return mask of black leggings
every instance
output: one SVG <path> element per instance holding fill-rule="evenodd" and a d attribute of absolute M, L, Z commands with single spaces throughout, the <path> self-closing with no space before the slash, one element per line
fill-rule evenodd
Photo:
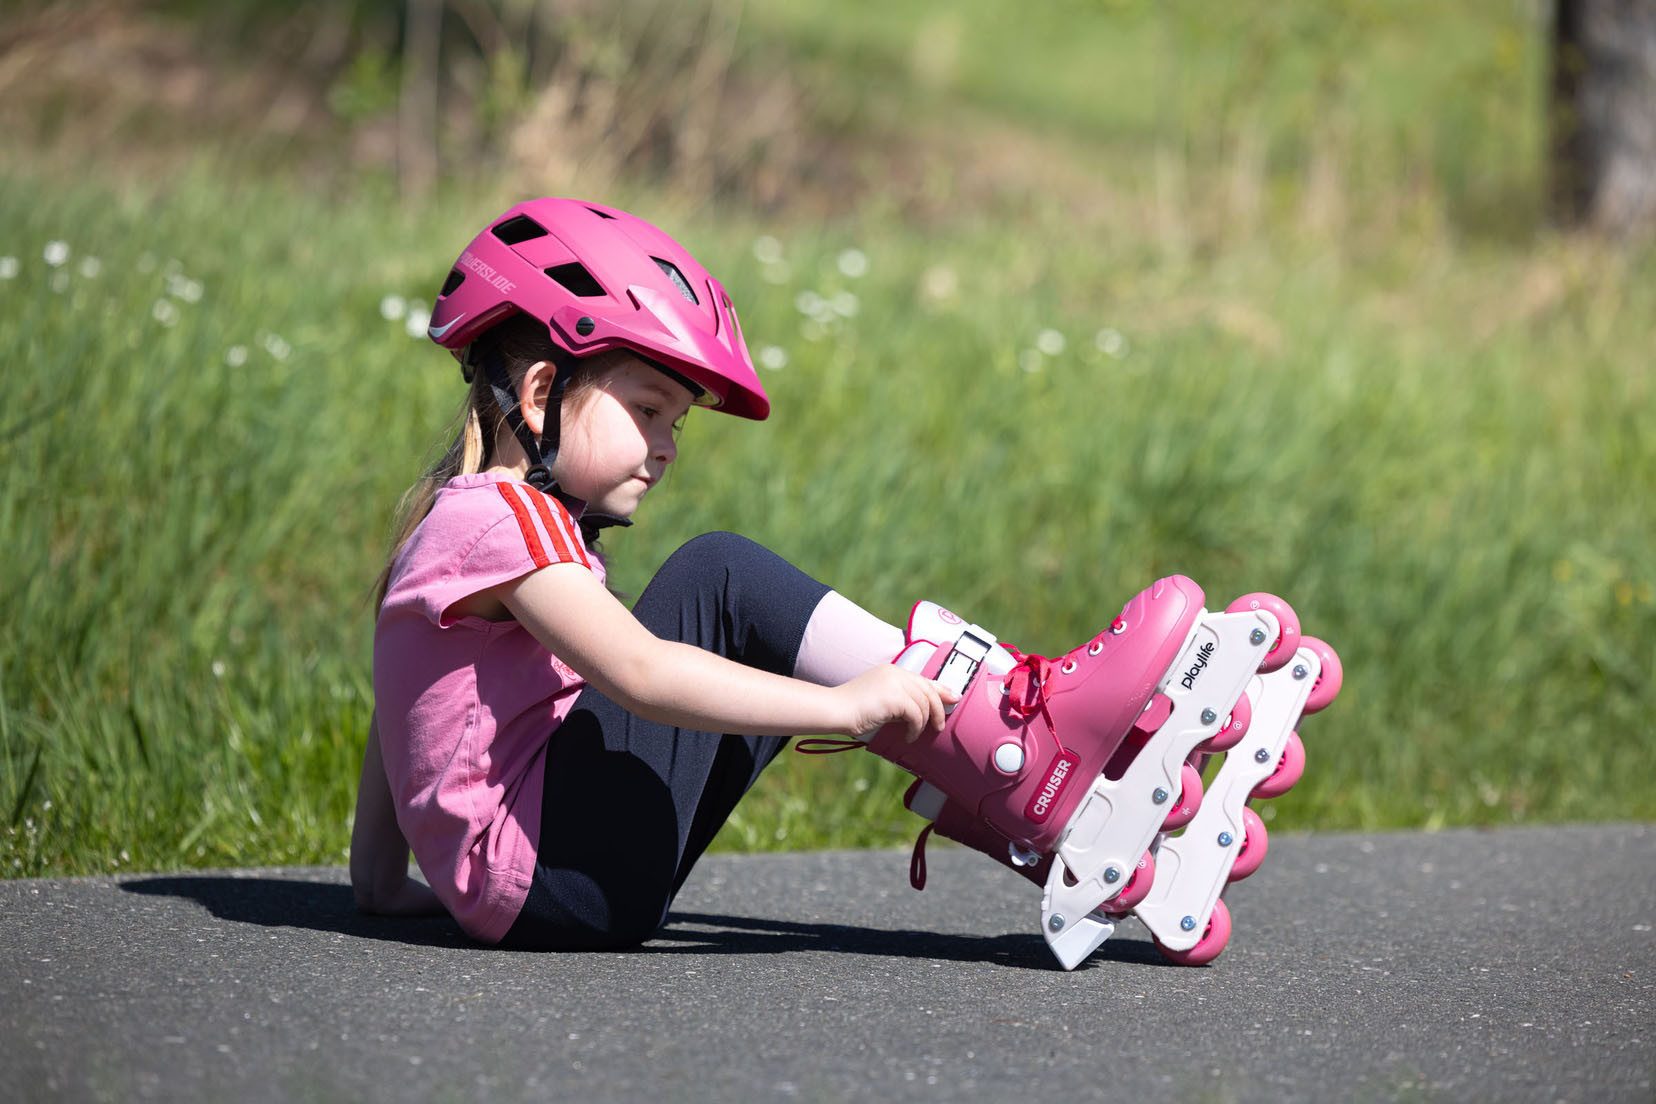
<path fill-rule="evenodd" d="M 785 747 L 788 738 L 728 735 L 683 729 L 637 717 L 589 686 L 549 739 L 537 863 L 525 906 L 501 944 L 516 949 L 565 950 L 626 947 L 647 940 L 664 922 L 670 905 L 694 864 L 765 766 Z M 689 541 L 668 558 L 635 605 L 634 614 L 657 637 L 693 644 L 748 666 L 791 676 L 808 620 L 829 589 L 754 541 L 729 533 L 709 533 Z"/>

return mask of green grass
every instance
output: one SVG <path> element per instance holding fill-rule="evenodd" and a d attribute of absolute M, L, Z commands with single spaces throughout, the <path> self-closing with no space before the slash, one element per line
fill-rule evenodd
<path fill-rule="evenodd" d="M 776 413 L 762 425 L 697 414 L 686 428 L 680 462 L 633 530 L 610 537 L 614 585 L 636 594 L 676 544 L 711 527 L 744 531 L 893 621 L 918 597 L 935 598 L 1031 651 L 1060 652 L 1098 631 L 1131 592 L 1167 571 L 1192 574 L 1218 603 L 1255 588 L 1281 592 L 1346 661 L 1345 694 L 1304 728 L 1311 766 L 1298 789 L 1262 809 L 1273 827 L 1364 828 L 1656 817 L 1656 598 L 1650 515 L 1656 480 L 1649 350 L 1656 346 L 1656 259 L 1561 240 L 1480 234 L 1455 212 L 1484 196 L 1533 193 L 1521 141 L 1478 165 L 1453 139 L 1481 117 L 1500 134 L 1530 134 L 1495 80 L 1431 123 L 1420 120 L 1404 75 L 1363 82 L 1351 133 L 1323 148 L 1343 183 L 1332 215 L 1319 202 L 1291 98 L 1241 98 L 1270 134 L 1252 221 L 1233 218 L 1239 162 L 1223 143 L 1187 145 L 1173 179 L 1151 170 L 1153 119 L 1106 134 L 1103 145 L 1138 150 L 1110 180 L 1122 202 L 1078 230 L 1055 202 L 921 226 L 883 209 L 825 227 L 681 206 L 647 189 L 610 197 L 676 230 L 732 287 L 752 343 L 784 349 L 787 366 L 764 373 Z M 451 193 L 431 208 L 402 214 L 372 183 L 328 197 L 206 165 L 148 185 L 70 181 L 11 162 L 0 176 L 0 251 L 18 270 L 0 284 L 0 347 L 8 352 L 0 409 L 0 594 L 9 610 L 0 661 L 0 870 L 9 876 L 342 859 L 369 708 L 370 595 L 397 496 L 435 450 L 462 390 L 451 360 L 379 313 L 384 295 L 422 298 L 499 196 Z M 897 844 L 920 826 L 898 803 L 907 776 L 867 755 L 787 758 L 738 811 L 719 846 L 756 849 Z M 1044 101 L 993 82 L 970 95 L 941 84 L 934 118 L 994 107 L 1000 125 L 1033 125 Z M 1058 132 L 1095 125 L 1085 87 L 1055 83 L 1050 118 Z M 800 309 L 801 293 L 856 295 L 856 313 L 813 322 Z M 1228 70 L 1192 64 L 1191 101 L 1217 96 Z M 1453 14 L 1441 31 L 1451 60 L 1469 48 L 1468 17 Z M 751 247 L 766 232 L 782 240 L 787 270 L 760 265 Z M 891 17 L 908 41 L 931 9 L 899 3 Z M 959 86 L 996 67 L 969 41 Z M 1077 41 L 1107 52 L 1110 27 L 1078 22 Z M 866 276 L 844 276 L 836 259 L 854 246 L 870 260 Z M 1401 29 L 1374 36 L 1377 56 L 1397 55 Z M 1411 186 L 1409 149 L 1437 173 Z M 1042 57 L 1035 39 L 1010 42 L 1012 57 Z M 834 33 L 871 36 L 867 12 Z M 816 49 L 831 62 L 849 48 L 827 36 Z M 1356 156 L 1370 134 L 1392 161 Z M 70 247 L 61 267 L 42 258 L 49 241 Z"/>

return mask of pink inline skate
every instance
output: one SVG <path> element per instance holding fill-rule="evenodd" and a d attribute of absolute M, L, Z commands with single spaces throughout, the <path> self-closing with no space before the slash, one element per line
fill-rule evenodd
<path fill-rule="evenodd" d="M 1174 817 L 1196 815 L 1195 804 L 1180 802 L 1186 788 L 1199 786 L 1199 776 L 1188 758 L 1219 736 L 1252 677 L 1286 663 L 1298 646 L 1298 620 L 1282 601 L 1236 603 L 1224 613 L 1208 613 L 1201 588 L 1187 577 L 1162 579 L 1133 598 L 1104 632 L 1058 659 L 1025 654 L 930 602 L 920 602 L 912 611 L 898 664 L 946 684 L 962 695 L 941 734 L 909 744 L 893 726 L 865 737 L 867 747 L 922 779 L 907 801 L 911 809 L 940 818 L 939 829 L 1034 875 L 1046 864 L 1040 928 L 1063 967 L 1072 969 L 1110 936 L 1128 904 L 1117 900 L 1131 883 L 1135 895 L 1155 890 L 1146 856 Z M 1117 759 L 1117 753 L 1153 702 L 1166 711 L 1133 754 Z"/>

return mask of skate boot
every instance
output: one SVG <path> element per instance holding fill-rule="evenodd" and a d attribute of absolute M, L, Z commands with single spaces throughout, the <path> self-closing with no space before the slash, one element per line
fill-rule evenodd
<path fill-rule="evenodd" d="M 916 778 L 904 797 L 905 807 L 930 822 L 917 839 L 911 860 L 910 881 L 915 890 L 924 890 L 926 883 L 925 843 L 932 832 L 984 854 L 1021 875 L 1037 886 L 1044 887 L 1052 864 L 1052 857 L 1023 850 L 1000 834 L 986 822 L 972 816 L 959 806 L 947 800 L 941 791 Z M 1101 910 L 1118 915 L 1126 913 L 1148 893 L 1154 877 L 1154 865 L 1151 852 L 1145 851 L 1127 884 L 1118 895 L 1100 906 Z"/>
<path fill-rule="evenodd" d="M 1051 857 L 1042 900 L 1042 933 L 1065 969 L 1077 965 L 1115 930 L 1110 901 L 1122 892 L 1188 783 L 1187 758 L 1220 731 L 1253 674 L 1280 666 L 1298 645 L 1298 623 L 1285 603 L 1213 614 L 1203 608 L 1203 590 L 1188 578 L 1173 575 L 1134 596 L 1105 631 L 1060 658 L 1027 655 L 930 602 L 916 604 L 897 663 L 949 686 L 961 695 L 941 733 L 909 743 L 895 725 L 866 736 L 866 747 L 901 766 L 944 795 L 966 821 L 980 821 L 1007 844 L 1009 857 Z M 1166 697 L 1167 716 L 1113 779 L 1106 769 L 1156 696 Z"/>
<path fill-rule="evenodd" d="M 1301 716 L 1325 709 L 1338 693 L 1344 677 L 1338 656 L 1325 642 L 1304 636 L 1290 664 L 1252 679 L 1238 710 L 1246 706 L 1251 717 L 1235 740 L 1214 750 L 1225 751 L 1225 759 L 1209 785 L 1203 802 L 1181 834 L 1161 840 L 1154 849 L 1157 865 L 1155 882 L 1133 913 L 1150 931 L 1163 955 L 1177 964 L 1200 965 L 1211 961 L 1223 951 L 1231 933 L 1230 915 L 1220 895 L 1227 884 L 1247 877 L 1257 870 L 1268 850 L 1268 836 L 1260 817 L 1246 804 L 1252 798 L 1279 797 L 1296 783 L 1304 770 L 1304 749 L 1296 729 Z"/>

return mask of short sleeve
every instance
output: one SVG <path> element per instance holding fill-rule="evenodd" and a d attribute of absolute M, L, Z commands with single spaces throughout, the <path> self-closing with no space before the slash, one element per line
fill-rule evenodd
<path fill-rule="evenodd" d="M 495 526 L 494 530 L 503 530 L 497 538 L 505 544 L 499 553 L 509 558 L 525 552 L 535 569 L 555 563 L 579 563 L 590 570 L 592 566 L 580 537 L 577 525 L 563 504 L 525 484 L 501 482 L 493 485 L 509 509 L 516 524 L 516 534 L 509 527 Z M 522 549 L 516 545 L 521 539 Z"/>
<path fill-rule="evenodd" d="M 409 544 L 407 570 L 393 586 L 386 603 L 417 608 L 430 622 L 445 627 L 457 622 L 447 611 L 458 601 L 554 564 L 569 563 L 595 570 L 574 518 L 560 502 L 520 482 L 494 482 L 480 486 L 445 492 Z"/>

